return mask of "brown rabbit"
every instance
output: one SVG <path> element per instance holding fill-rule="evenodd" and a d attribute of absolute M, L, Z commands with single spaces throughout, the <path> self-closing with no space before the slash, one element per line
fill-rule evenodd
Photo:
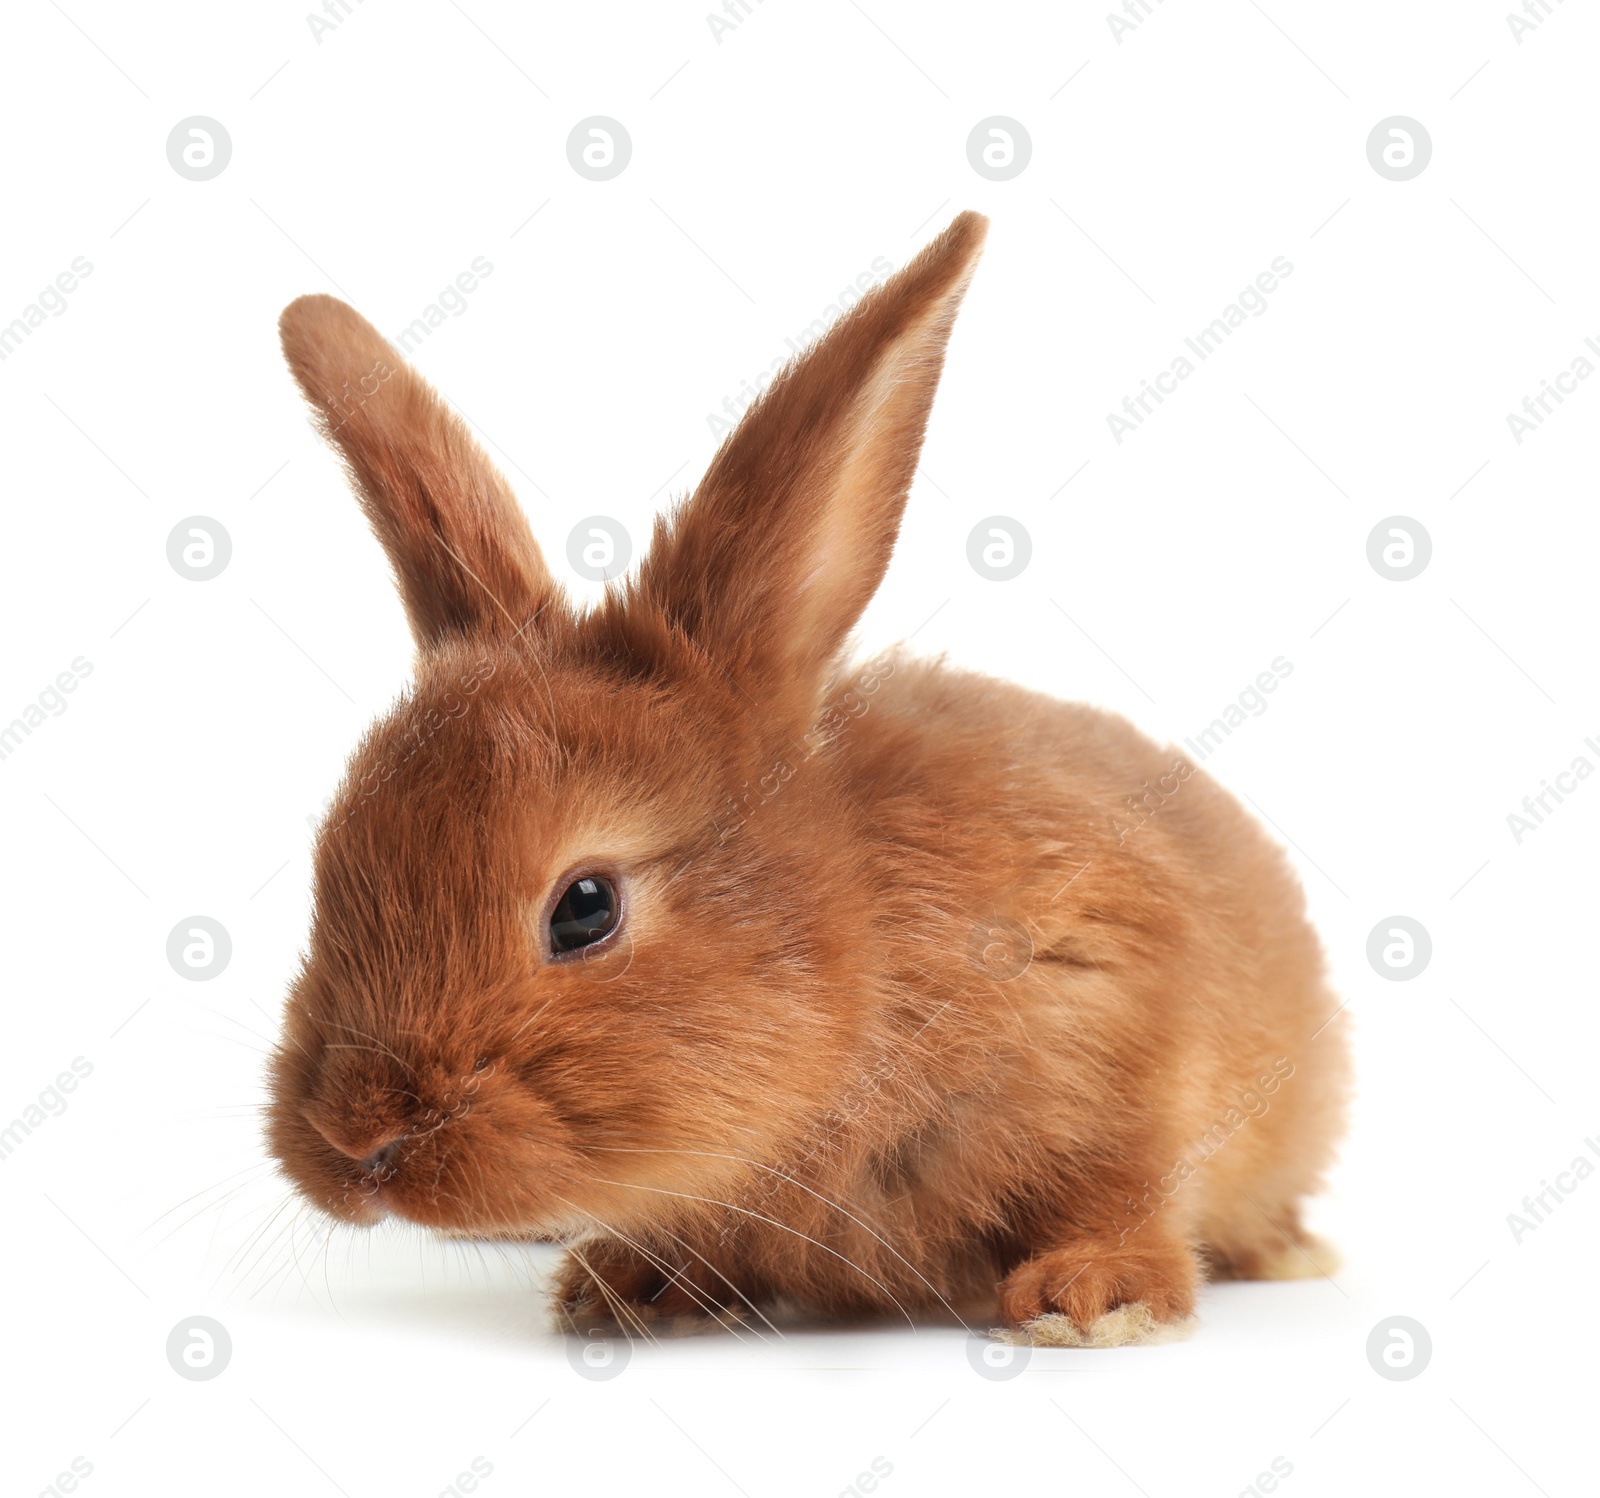
<path fill-rule="evenodd" d="M 316 918 L 272 1070 L 270 1147 L 301 1192 L 336 1218 L 365 1224 L 391 1213 L 451 1234 L 563 1240 L 570 1249 L 555 1291 L 565 1317 L 637 1330 L 663 1317 L 988 1313 L 1043 1341 L 1125 1341 L 1188 1316 L 1205 1273 L 1260 1277 L 1316 1272 L 1299 1201 L 1317 1185 L 1340 1125 L 1347 1053 L 1299 886 L 1280 851 L 1210 777 L 1115 716 L 898 653 L 852 669 L 840 652 L 889 564 L 955 313 L 984 243 L 986 220 L 967 212 L 780 375 L 725 441 L 693 496 L 659 523 L 637 575 L 584 614 L 566 602 L 506 484 L 449 409 L 364 319 L 326 295 L 296 300 L 280 321 L 285 352 L 391 560 L 418 647 L 416 686 L 358 747 L 315 848 Z"/>

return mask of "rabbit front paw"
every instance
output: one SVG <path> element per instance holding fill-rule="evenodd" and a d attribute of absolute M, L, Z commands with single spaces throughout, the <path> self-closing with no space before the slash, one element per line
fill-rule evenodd
<path fill-rule="evenodd" d="M 569 1331 L 604 1329 L 647 1338 L 666 1330 L 677 1334 L 706 1330 L 731 1330 L 744 1323 L 744 1309 L 725 1291 L 716 1295 L 695 1280 L 685 1268 L 613 1239 L 598 1237 L 570 1247 L 556 1274 L 550 1298 L 558 1321 Z"/>
<path fill-rule="evenodd" d="M 1193 1250 L 1176 1241 L 1147 1239 L 1137 1243 L 1090 1240 L 1076 1242 L 1041 1253 L 1013 1270 L 1000 1285 L 1000 1310 L 1013 1340 L 1024 1340 L 1043 1345 L 1103 1347 L 1164 1340 L 1193 1312 L 1200 1268 Z"/>

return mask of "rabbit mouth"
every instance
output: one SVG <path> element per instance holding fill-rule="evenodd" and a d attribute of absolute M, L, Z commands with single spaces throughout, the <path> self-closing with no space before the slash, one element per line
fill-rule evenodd
<path fill-rule="evenodd" d="M 447 1237 L 561 1243 L 574 1236 L 575 1229 L 548 1212 L 529 1212 L 530 1202 L 516 1199 L 524 1193 L 491 1194 L 486 1188 L 467 1190 L 466 1179 L 477 1172 L 453 1150 L 436 1154 L 427 1148 L 408 1150 L 407 1145 L 422 1142 L 414 1136 L 405 1136 L 391 1155 L 380 1162 L 361 1161 L 355 1169 L 336 1173 L 318 1190 L 301 1187 L 334 1216 L 356 1227 L 371 1227 L 387 1220 L 402 1221 Z"/>
<path fill-rule="evenodd" d="M 392 1216 L 397 1215 L 385 1198 L 383 1186 L 374 1184 L 370 1189 L 360 1189 L 346 1193 L 342 1203 L 344 1209 L 340 1215 L 356 1226 L 373 1226 Z"/>
<path fill-rule="evenodd" d="M 418 1193 L 392 1177 L 382 1179 L 364 1175 L 346 1182 L 338 1192 L 336 1203 L 324 1203 L 341 1219 L 355 1226 L 370 1227 L 391 1219 L 409 1222 L 434 1231 L 470 1236 L 475 1235 L 469 1220 L 472 1214 L 459 1209 L 449 1210 L 451 1204 L 430 1198 L 426 1192 Z"/>

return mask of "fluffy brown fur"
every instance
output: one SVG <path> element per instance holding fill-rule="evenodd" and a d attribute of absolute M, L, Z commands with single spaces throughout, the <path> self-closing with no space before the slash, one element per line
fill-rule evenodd
<path fill-rule="evenodd" d="M 889 562 L 955 311 L 979 256 L 987 222 L 968 212 L 784 372 L 724 444 L 693 497 L 660 523 L 637 578 L 578 615 L 557 589 L 504 481 L 435 394 L 357 313 L 327 296 L 302 297 L 282 315 L 283 347 L 391 559 L 419 648 L 415 688 L 358 747 L 316 848 L 316 919 L 272 1071 L 271 1148 L 301 1192 L 337 1218 L 366 1223 L 390 1212 L 450 1233 L 564 1239 L 570 1246 L 556 1301 L 571 1320 L 765 1316 L 775 1305 L 826 1316 L 996 1308 L 1010 1328 L 1062 1315 L 1084 1331 L 1120 1306 L 1138 1328 L 1185 1318 L 1205 1272 L 1268 1276 L 1309 1245 L 1298 1216 L 1339 1131 L 1346 1053 L 1301 892 L 1279 849 L 1211 778 L 1115 716 L 899 654 L 847 670 L 840 652 Z M 549 905 L 577 872 L 608 871 L 626 896 L 622 930 L 578 960 L 552 961 L 545 926 Z"/>

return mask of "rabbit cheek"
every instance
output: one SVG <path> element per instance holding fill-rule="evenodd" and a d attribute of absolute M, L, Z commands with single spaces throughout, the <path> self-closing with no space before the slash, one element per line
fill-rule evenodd
<path fill-rule="evenodd" d="M 521 1085 L 509 1069 L 472 1075 L 435 1094 L 437 1102 L 419 1111 L 393 1172 L 377 1180 L 373 1203 L 429 1229 L 458 1235 L 523 1238 L 548 1234 L 551 1224 L 569 1216 L 564 1200 L 577 1191 L 565 1126 L 540 1098 Z"/>

